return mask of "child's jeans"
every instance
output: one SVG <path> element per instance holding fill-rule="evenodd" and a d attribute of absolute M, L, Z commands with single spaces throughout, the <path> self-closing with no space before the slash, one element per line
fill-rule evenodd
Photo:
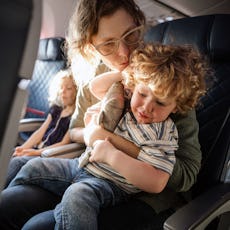
<path fill-rule="evenodd" d="M 87 172 L 84 168 L 80 169 L 78 167 L 78 159 L 43 158 L 36 158 L 31 160 L 23 167 L 12 181 L 8 187 L 23 184 L 31 184 L 36 185 L 45 189 L 58 195 L 63 195 L 61 203 L 56 206 L 54 214 L 56 222 L 55 229 L 68 229 L 72 230 L 77 229 L 91 229 L 89 230 L 97 229 L 97 217 L 100 209 L 110 205 L 114 205 L 127 199 L 128 195 L 113 183 L 105 179 L 95 177 Z"/>

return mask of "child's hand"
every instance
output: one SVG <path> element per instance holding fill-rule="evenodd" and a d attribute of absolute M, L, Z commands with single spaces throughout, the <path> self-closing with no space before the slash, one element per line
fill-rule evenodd
<path fill-rule="evenodd" d="M 109 160 L 110 160 L 112 154 L 116 152 L 117 152 L 117 150 L 112 144 L 109 140 L 109 139 L 106 138 L 105 140 L 96 140 L 93 145 L 93 150 L 91 151 L 91 155 L 89 159 L 90 162 L 97 162 L 109 164 Z"/>
<path fill-rule="evenodd" d="M 40 156 L 40 151 L 35 149 L 23 149 L 23 147 L 21 151 L 15 151 L 13 155 L 14 157 L 17 156 Z"/>
<path fill-rule="evenodd" d="M 17 147 L 16 147 L 14 152 L 13 155 L 14 156 L 20 156 L 20 155 L 24 149 L 23 147 L 19 146 Z"/>

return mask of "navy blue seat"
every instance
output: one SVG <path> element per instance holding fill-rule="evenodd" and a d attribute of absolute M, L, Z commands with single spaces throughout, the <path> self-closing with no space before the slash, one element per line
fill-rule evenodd
<path fill-rule="evenodd" d="M 50 81 L 51 81 L 56 73 L 61 69 L 65 68 L 66 64 L 65 56 L 64 56 L 62 48 L 63 46 L 64 38 L 60 37 L 52 37 L 50 38 L 45 38 L 40 40 L 37 59 L 35 63 L 35 66 L 33 74 L 32 79 L 29 85 L 29 96 L 25 118 L 45 118 L 49 109 L 48 96 L 48 90 Z"/>
<path fill-rule="evenodd" d="M 24 117 L 20 124 L 20 130 L 17 144 L 20 145 L 30 136 L 32 132 L 38 129 L 43 122 L 47 115 L 49 110 L 48 93 L 50 83 L 57 72 L 62 69 L 66 68 L 66 61 L 65 56 L 63 52 L 63 47 L 65 39 L 61 37 L 52 37 L 40 39 L 39 44 L 37 57 L 32 77 L 28 87 L 28 100 Z"/>
<path fill-rule="evenodd" d="M 162 227 L 164 225 L 164 229 L 176 230 L 187 229 L 194 229 L 194 226 L 199 226 L 202 230 L 210 223 L 216 226 L 212 229 L 217 229 L 217 224 L 222 225 L 222 229 L 230 226 L 229 222 L 230 208 L 230 170 L 229 166 L 230 152 L 230 68 L 230 31 L 227 29 L 230 22 L 230 15 L 210 15 L 187 18 L 166 22 L 150 28 L 147 32 L 145 38 L 146 41 L 167 44 L 183 45 L 188 44 L 195 47 L 208 58 L 214 73 L 215 80 L 208 94 L 201 99 L 202 105 L 196 109 L 199 126 L 199 140 L 201 145 L 202 155 L 202 166 L 196 183 L 192 188 L 190 192 L 193 200 L 177 211 L 166 220 L 170 214 L 170 210 L 157 216 L 151 215 L 151 208 L 137 200 L 132 201 L 118 206 L 109 208 L 102 211 L 99 216 L 100 230 L 105 229 L 137 229 L 162 229 L 155 226 L 155 219 L 162 220 Z"/>

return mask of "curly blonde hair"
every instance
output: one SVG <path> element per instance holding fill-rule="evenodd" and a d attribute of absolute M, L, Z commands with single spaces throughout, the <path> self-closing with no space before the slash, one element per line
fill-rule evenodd
<path fill-rule="evenodd" d="M 130 58 L 130 64 L 125 73 L 125 84 L 132 89 L 137 83 L 142 83 L 151 88 L 155 96 L 162 99 L 172 97 L 176 98 L 177 112 L 183 114 L 194 108 L 198 103 L 201 96 L 205 94 L 206 88 L 205 78 L 209 69 L 207 62 L 203 56 L 195 49 L 190 46 L 179 46 L 167 45 L 148 43 L 136 49 L 132 54 Z"/>
<path fill-rule="evenodd" d="M 90 51 L 87 47 L 91 42 L 92 36 L 97 34 L 99 22 L 102 17 L 108 16 L 113 14 L 119 9 L 125 9 L 133 18 L 137 26 L 141 25 L 145 25 L 145 17 L 143 13 L 135 2 L 134 0 L 121 0 L 117 1 L 111 0 L 79 0 L 70 19 L 69 26 L 66 36 L 66 42 L 65 46 L 67 53 L 69 64 L 75 56 L 80 54 L 82 56 L 92 64 L 97 64 L 98 62 L 97 58 Z"/>
<path fill-rule="evenodd" d="M 62 107 L 63 107 L 62 100 L 61 102 L 60 95 L 60 90 L 62 79 L 69 78 L 71 79 L 75 88 L 75 94 L 74 98 L 76 98 L 77 90 L 77 86 L 72 73 L 71 69 L 70 68 L 68 69 L 60 70 L 60 71 L 55 74 L 57 75 L 55 75 L 50 83 L 49 92 L 49 97 L 48 99 L 50 106 L 56 105 Z M 75 103 L 74 101 L 74 105 L 75 107 Z"/>

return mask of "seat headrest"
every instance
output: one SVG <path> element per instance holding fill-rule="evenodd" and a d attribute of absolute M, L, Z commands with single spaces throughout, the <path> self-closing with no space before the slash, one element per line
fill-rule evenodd
<path fill-rule="evenodd" d="M 37 59 L 39 60 L 43 60 L 47 61 L 52 60 L 63 60 L 64 55 L 63 52 L 62 47 L 65 39 L 61 37 L 51 37 L 53 38 L 48 38 L 40 39 L 38 54 Z"/>
<path fill-rule="evenodd" d="M 230 29 L 229 31 L 230 14 L 217 14 L 215 15 L 209 15 L 201 16 L 179 19 L 172 21 L 163 23 L 149 29 L 146 34 L 145 40 L 154 42 L 155 41 L 160 42 L 164 44 L 174 44 L 178 45 L 185 44 L 190 44 L 196 47 L 204 54 L 210 57 L 211 60 L 226 59 L 230 60 L 230 47 L 229 43 L 230 39 Z"/>

